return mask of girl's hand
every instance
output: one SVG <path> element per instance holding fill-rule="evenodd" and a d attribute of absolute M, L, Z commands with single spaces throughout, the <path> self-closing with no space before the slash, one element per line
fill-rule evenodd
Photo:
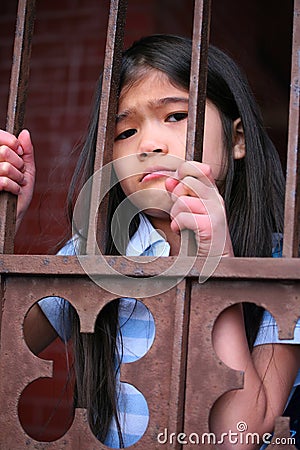
<path fill-rule="evenodd" d="M 16 229 L 17 230 L 25 213 L 28 208 L 32 198 L 35 178 L 35 167 L 33 147 L 31 140 L 29 130 L 22 130 L 18 138 L 4 130 L 0 130 L 0 191 L 6 191 L 18 196 L 17 206 Z"/>
<path fill-rule="evenodd" d="M 210 167 L 206 164 L 195 162 L 184 161 L 177 170 L 174 178 L 168 178 L 166 181 L 166 188 L 171 195 L 174 204 L 170 212 L 171 219 L 171 229 L 177 233 L 184 229 L 189 229 L 194 232 L 197 244 L 199 256 L 234 256 L 227 223 L 224 201 L 215 184 Z"/>

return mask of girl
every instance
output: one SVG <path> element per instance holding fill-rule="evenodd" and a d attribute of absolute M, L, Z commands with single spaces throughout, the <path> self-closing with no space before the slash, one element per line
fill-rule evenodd
<path fill-rule="evenodd" d="M 122 222 L 116 221 L 117 232 L 108 228 L 107 254 L 177 255 L 180 247 L 180 231 L 187 228 L 194 232 L 198 255 L 207 256 L 214 237 L 214 256 L 279 256 L 283 217 L 284 182 L 277 154 L 262 125 L 260 114 L 244 77 L 233 61 L 217 48 L 209 47 L 203 163 L 184 161 L 188 106 L 188 95 L 191 57 L 191 43 L 189 39 L 172 36 L 157 35 L 141 39 L 124 52 L 122 66 L 113 156 L 114 174 L 120 181 L 111 190 L 108 223 L 112 221 L 117 206 L 127 197 L 131 200 L 134 218 L 129 226 L 129 235 Z M 99 315 L 94 335 L 80 334 L 76 314 L 63 299 L 42 299 L 28 314 L 24 329 L 27 342 L 36 354 L 58 334 L 65 340 L 72 338 L 74 343 L 76 382 L 75 405 L 87 407 L 92 430 L 101 441 L 115 448 L 131 445 L 138 440 L 146 429 L 148 410 L 142 396 L 121 389 L 118 379 L 118 366 L 133 354 L 137 358 L 146 353 L 154 338 L 154 325 L 151 315 L 140 302 L 130 299 L 121 299 L 106 306 Z M 217 436 L 234 429 L 241 419 L 247 423 L 249 432 L 262 434 L 272 431 L 275 417 L 282 414 L 296 378 L 299 367 L 299 345 L 299 330 L 297 326 L 294 340 L 287 345 L 278 345 L 276 325 L 271 316 L 260 308 L 248 304 L 234 306 L 222 313 L 214 326 L 213 337 L 215 351 L 227 365 L 245 373 L 244 389 L 230 392 L 218 400 L 211 413 L 210 428 Z M 18 224 L 27 208 L 32 194 L 34 174 L 33 150 L 28 131 L 23 130 L 18 137 L 0 131 L 1 152 L 0 177 L 1 188 L 18 195 Z M 71 215 L 79 191 L 92 174 L 101 88 L 100 80 L 92 116 L 69 194 L 69 210 Z M 61 254 L 72 254 L 84 244 L 86 230 L 81 230 L 61 249 Z M 226 449 L 237 447 L 227 440 L 220 447 Z M 133 422 L 126 420 L 126 410 L 135 416 Z M 121 244 L 116 245 L 113 236 L 122 235 Z M 260 446 L 244 444 L 238 448 L 256 448 Z M 145 325 L 139 330 L 134 326 L 139 320 Z M 135 333 L 136 343 L 128 338 L 131 332 Z"/>

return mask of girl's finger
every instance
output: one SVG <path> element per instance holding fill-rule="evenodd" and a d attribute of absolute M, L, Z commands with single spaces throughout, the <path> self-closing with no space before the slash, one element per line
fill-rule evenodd
<path fill-rule="evenodd" d="M 184 161 L 178 168 L 176 172 L 176 176 L 179 180 L 183 180 L 186 177 L 192 177 L 197 179 L 208 186 L 215 183 L 210 166 L 206 164 L 193 161 Z"/>
<path fill-rule="evenodd" d="M 22 130 L 18 137 L 18 139 L 22 147 L 23 151 L 23 153 L 22 158 L 25 164 L 26 168 L 27 171 L 34 176 L 35 172 L 34 150 L 30 134 L 28 130 L 24 129 L 25 130 Z"/>
<path fill-rule="evenodd" d="M 24 162 L 22 158 L 13 150 L 9 147 L 5 145 L 1 145 L 0 148 L 0 163 L 4 163 L 5 162 L 9 163 L 21 171 L 24 169 Z"/>
<path fill-rule="evenodd" d="M 176 217 L 179 213 L 184 212 L 196 214 L 207 214 L 207 209 L 204 204 L 200 199 L 196 197 L 186 196 L 180 196 L 175 202 L 170 212 L 171 218 Z"/>
<path fill-rule="evenodd" d="M 202 238 L 204 235 L 208 240 L 211 236 L 212 232 L 212 225 L 210 217 L 208 215 L 192 214 L 185 212 L 181 212 L 172 220 L 171 225 L 172 230 L 177 233 L 181 230 L 188 229 L 193 231 L 196 233 L 201 234 Z"/>
<path fill-rule="evenodd" d="M 14 182 L 19 183 L 17 184 L 22 185 L 24 182 L 24 174 L 15 167 L 9 163 L 7 162 L 0 162 L 0 178 L 2 178 L 6 179 L 6 178 L 10 179 Z"/>
<path fill-rule="evenodd" d="M 211 255 L 212 256 L 234 256 L 230 237 L 227 226 L 219 219 L 215 220 L 211 215 L 203 214 L 192 214 L 185 212 L 180 212 L 171 222 L 171 227 L 172 231 L 178 234 L 185 229 L 193 230 L 196 239 L 198 250 L 198 255 L 203 256 Z"/>
<path fill-rule="evenodd" d="M 166 187 L 167 191 L 171 193 L 174 192 L 175 186 L 176 188 L 181 180 L 185 185 L 185 189 L 183 189 L 181 196 L 185 191 L 189 195 L 196 195 L 197 193 L 196 185 L 194 185 L 192 179 L 199 180 L 203 184 L 208 187 L 215 187 L 215 182 L 213 178 L 211 169 L 209 165 L 192 161 L 184 161 L 178 168 L 175 173 L 175 176 L 171 178 L 167 178 L 166 183 Z"/>
<path fill-rule="evenodd" d="M 7 177 L 0 177 L 0 191 L 4 191 L 9 192 L 15 195 L 21 194 L 20 193 L 21 189 L 20 185 L 9 178 Z"/>
<path fill-rule="evenodd" d="M 200 180 L 191 176 L 187 176 L 183 179 L 176 185 L 171 193 L 172 199 L 175 203 L 177 197 L 184 196 L 191 196 L 196 197 L 207 200 L 219 195 L 218 194 L 218 191 L 216 186 L 210 182 L 208 184 L 207 179 L 204 184 L 202 179 Z"/>
<path fill-rule="evenodd" d="M 166 190 L 170 193 L 172 193 L 174 189 L 179 183 L 179 181 L 174 178 L 167 178 L 165 182 Z"/>
<path fill-rule="evenodd" d="M 14 135 L 10 133 L 3 130 L 0 130 L 0 145 L 5 145 L 10 148 L 14 151 L 21 156 L 23 154 L 23 150 L 19 141 Z"/>

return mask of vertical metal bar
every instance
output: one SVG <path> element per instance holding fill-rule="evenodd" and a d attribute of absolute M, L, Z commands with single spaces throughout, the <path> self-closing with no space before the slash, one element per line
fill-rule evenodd
<path fill-rule="evenodd" d="M 194 10 L 193 39 L 190 82 L 189 95 L 189 109 L 187 137 L 186 156 L 186 160 L 193 160 L 202 161 L 202 155 L 205 109 L 207 76 L 207 63 L 209 40 L 211 5 L 211 0 L 195 0 Z"/>
<path fill-rule="evenodd" d="M 188 123 L 186 149 L 186 160 L 193 161 L 191 160 L 202 161 L 205 111 L 207 76 L 207 64 L 209 40 L 211 5 L 211 0 L 195 0 L 194 7 L 193 35 L 192 44 L 191 74 L 190 75 L 189 100 Z M 182 251 L 184 255 L 193 255 L 195 252 L 195 242 L 193 234 L 185 229 L 182 233 Z"/>
<path fill-rule="evenodd" d="M 300 211 L 299 200 L 299 133 L 300 133 L 299 124 L 300 90 L 300 0 L 294 0 L 293 36 L 292 59 L 290 97 L 289 122 L 288 149 L 286 185 L 285 202 L 284 231 L 283 252 L 283 257 L 297 257 L 299 250 L 299 215 Z"/>
<path fill-rule="evenodd" d="M 193 160 L 202 161 L 205 112 L 207 77 L 207 64 L 209 39 L 211 8 L 211 0 L 195 0 L 194 7 L 193 35 L 192 42 L 192 52 L 190 82 L 189 93 L 189 107 L 187 136 L 186 149 L 186 160 L 192 161 Z M 195 254 L 195 246 L 197 251 L 197 247 L 193 233 L 188 230 L 184 230 L 181 236 L 182 240 L 182 251 L 184 255 L 191 255 Z M 185 301 L 188 305 L 186 313 L 184 317 L 184 328 L 188 336 L 189 332 L 189 328 L 192 318 L 190 311 L 191 295 L 191 279 L 184 279 Z M 186 401 L 182 407 L 182 422 L 181 424 L 184 428 L 184 423 L 190 412 L 186 410 Z M 186 383 L 187 371 L 182 377 L 181 382 L 184 383 L 185 392 L 186 394 Z M 187 370 L 187 361 L 184 369 Z"/>
<path fill-rule="evenodd" d="M 23 126 L 28 83 L 29 77 L 29 66 L 35 14 L 35 0 L 19 0 L 16 26 L 10 84 L 6 126 L 6 130 L 17 135 Z M 15 223 L 16 209 L 16 196 L 5 192 L 0 192 L 0 253 L 14 253 L 14 247 Z M 6 286 L 4 277 L 0 275 L 0 332 L 2 327 L 2 316 L 4 308 Z M 0 348 L 2 343 L 0 339 Z"/>
<path fill-rule="evenodd" d="M 111 160 L 112 150 L 114 138 L 115 120 L 117 109 L 117 100 L 122 53 L 127 5 L 127 0 L 111 0 L 105 54 L 103 77 L 99 119 L 97 141 L 94 168 L 94 174 L 91 192 L 90 210 L 87 242 L 86 251 L 87 254 L 95 254 L 97 246 L 95 239 L 97 235 L 97 222 L 102 224 L 99 233 L 99 247 L 104 254 L 106 239 L 107 203 L 102 202 L 98 217 L 97 213 L 100 203 L 102 188 L 104 183 L 103 174 L 100 169 Z"/>
<path fill-rule="evenodd" d="M 34 25 L 35 9 L 35 0 L 19 0 L 14 47 L 13 61 L 11 75 L 6 128 L 7 131 L 14 134 L 18 134 L 23 126 L 26 100 L 29 76 L 29 66 L 31 51 L 31 45 Z M 2 192 L 0 195 L 0 253 L 13 253 L 14 247 L 15 221 L 16 203 L 16 197 L 10 194 Z"/>

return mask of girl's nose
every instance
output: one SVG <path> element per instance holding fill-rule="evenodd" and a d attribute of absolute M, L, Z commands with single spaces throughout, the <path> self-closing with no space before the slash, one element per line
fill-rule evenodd
<path fill-rule="evenodd" d="M 143 160 L 148 157 L 153 156 L 158 153 L 163 154 L 167 154 L 168 152 L 168 146 L 165 144 L 159 143 L 154 141 L 150 141 L 146 142 L 144 141 L 140 146 L 138 150 L 138 158 L 142 160 Z"/>

